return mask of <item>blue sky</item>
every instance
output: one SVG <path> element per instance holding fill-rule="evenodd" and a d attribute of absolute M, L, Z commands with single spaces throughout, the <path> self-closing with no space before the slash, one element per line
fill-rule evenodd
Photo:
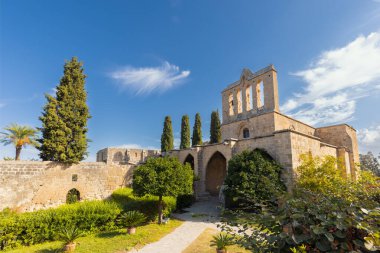
<path fill-rule="evenodd" d="M 44 93 L 52 93 L 62 74 L 64 61 L 76 55 L 83 62 L 87 78 L 88 103 L 92 117 L 89 121 L 90 155 L 88 160 L 95 160 L 96 151 L 109 146 L 146 147 L 159 147 L 164 116 L 169 114 L 172 118 L 175 137 L 179 138 L 181 115 L 188 114 L 193 125 L 195 112 L 201 112 L 204 140 L 209 138 L 210 112 L 215 109 L 221 109 L 221 89 L 238 79 L 243 68 L 247 67 L 254 71 L 273 63 L 278 71 L 281 111 L 317 126 L 347 122 L 358 130 L 361 151 L 380 152 L 380 49 L 380 1 L 368 0 L 352 0 L 227 1 L 183 1 L 179 0 L 165 1 L 89 1 L 45 1 L 0 0 L 0 128 L 14 122 L 37 127 L 41 125 L 38 119 L 45 103 Z M 28 147 L 22 154 L 23 159 L 37 158 L 38 151 Z M 0 157 L 14 155 L 13 147 L 0 147 Z"/>

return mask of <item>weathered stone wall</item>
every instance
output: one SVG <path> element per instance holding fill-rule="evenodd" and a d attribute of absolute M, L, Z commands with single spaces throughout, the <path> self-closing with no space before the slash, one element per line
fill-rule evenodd
<path fill-rule="evenodd" d="M 256 137 L 268 135 L 273 134 L 275 128 L 274 113 L 270 112 L 246 119 L 228 123 L 229 124 L 222 124 L 221 129 L 222 135 L 222 139 L 228 139 L 232 138 L 237 139 L 243 139 L 243 129 L 248 128 L 251 137 Z"/>
<path fill-rule="evenodd" d="M 104 162 L 108 164 L 136 164 L 145 162 L 148 157 L 152 157 L 160 155 L 160 151 L 158 150 L 136 149 L 109 147 L 101 150 L 97 152 L 97 162 Z"/>
<path fill-rule="evenodd" d="M 357 175 L 356 171 L 357 167 L 360 161 L 359 159 L 358 144 L 357 139 L 356 130 L 350 126 L 346 124 L 342 124 L 340 125 L 330 126 L 318 128 L 317 127 L 315 135 L 319 137 L 323 142 L 331 144 L 336 146 L 339 148 L 344 148 L 348 154 L 346 155 L 343 151 L 339 153 L 339 158 L 343 160 L 346 164 L 350 166 L 349 173 L 354 179 Z"/>
<path fill-rule="evenodd" d="M 79 191 L 81 200 L 85 200 L 104 199 L 110 196 L 115 189 L 125 186 L 131 183 L 131 176 L 134 166 L 130 165 L 112 165 L 101 162 L 85 162 L 69 166 L 63 164 L 51 162 L 25 161 L 0 161 L 0 210 L 8 207 L 20 211 L 30 211 L 57 206 L 66 202 L 66 196 L 69 190 L 74 188 Z"/>

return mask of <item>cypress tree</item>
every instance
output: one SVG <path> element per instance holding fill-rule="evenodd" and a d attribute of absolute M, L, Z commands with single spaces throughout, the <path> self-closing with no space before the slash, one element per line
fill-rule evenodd
<path fill-rule="evenodd" d="M 164 152 L 172 150 L 174 147 L 174 140 L 172 126 L 172 122 L 170 116 L 166 116 L 165 118 L 163 132 L 161 138 L 161 151 Z"/>
<path fill-rule="evenodd" d="M 181 138 L 180 149 L 185 149 L 190 147 L 190 132 L 189 119 L 188 115 L 183 115 L 181 125 Z"/>
<path fill-rule="evenodd" d="M 211 115 L 210 134 L 210 143 L 220 143 L 221 141 L 221 137 L 220 122 L 219 115 L 218 111 L 213 111 Z"/>
<path fill-rule="evenodd" d="M 192 146 L 198 145 L 202 145 L 202 139 L 201 122 L 201 118 L 199 113 L 197 113 L 195 117 L 195 121 L 193 129 L 192 144 Z"/>
<path fill-rule="evenodd" d="M 40 144 L 40 157 L 45 161 L 55 161 L 67 163 L 77 163 L 85 158 L 87 155 L 88 140 L 86 136 L 87 130 L 87 121 L 90 117 L 89 111 L 86 102 L 87 98 L 87 94 L 85 90 L 85 80 L 86 76 L 83 72 L 83 64 L 74 57 L 69 61 L 64 64 L 64 74 L 60 81 L 60 83 L 57 87 L 56 97 L 46 95 L 47 103 L 44 107 L 42 116 L 40 118 L 42 125 L 40 129 L 42 133 L 42 139 L 39 140 Z"/>

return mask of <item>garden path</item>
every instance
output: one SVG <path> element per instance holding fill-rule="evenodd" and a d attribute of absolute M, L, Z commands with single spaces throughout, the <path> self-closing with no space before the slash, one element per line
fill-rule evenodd
<path fill-rule="evenodd" d="M 195 202 L 190 208 L 186 209 L 186 213 L 172 215 L 176 218 L 185 221 L 181 226 L 177 228 L 171 233 L 156 242 L 149 244 L 138 250 L 129 251 L 132 253 L 181 253 L 185 249 L 207 228 L 212 228 L 217 229 L 217 223 L 219 220 L 220 209 L 218 207 L 219 204 L 216 198 L 209 199 L 211 200 Z"/>

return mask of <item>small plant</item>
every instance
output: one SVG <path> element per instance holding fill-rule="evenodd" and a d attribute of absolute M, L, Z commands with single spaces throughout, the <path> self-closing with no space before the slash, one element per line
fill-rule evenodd
<path fill-rule="evenodd" d="M 77 227 L 73 226 L 73 227 L 68 228 L 64 228 L 58 233 L 59 240 L 63 241 L 65 245 L 64 248 L 64 252 L 72 252 L 75 250 L 76 244 L 75 240 L 84 235 L 82 231 L 80 231 Z"/>
<path fill-rule="evenodd" d="M 122 214 L 119 220 L 120 220 L 121 224 L 125 225 L 127 228 L 128 235 L 129 234 L 134 234 L 136 230 L 136 227 L 140 225 L 145 222 L 146 218 L 144 214 L 143 214 L 138 211 L 129 211 L 123 214 Z"/>
<path fill-rule="evenodd" d="M 217 235 L 214 235 L 213 237 L 213 241 L 212 239 L 209 246 L 216 247 L 217 253 L 227 253 L 227 246 L 232 245 L 233 243 L 232 237 L 229 235 L 225 233 L 221 233 Z"/>

